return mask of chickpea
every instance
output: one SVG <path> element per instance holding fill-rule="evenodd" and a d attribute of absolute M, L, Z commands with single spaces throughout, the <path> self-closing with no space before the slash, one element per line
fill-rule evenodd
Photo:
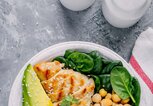
<path fill-rule="evenodd" d="M 99 106 L 101 105 L 97 103 L 92 106 Z"/>
<path fill-rule="evenodd" d="M 132 106 L 129 104 L 124 104 L 124 106 Z"/>
<path fill-rule="evenodd" d="M 126 99 L 121 101 L 122 104 L 126 104 L 131 100 L 128 98 Z"/>
<path fill-rule="evenodd" d="M 100 102 L 102 98 L 101 97 L 98 93 L 97 93 L 93 95 L 92 100 L 94 102 L 99 103 Z"/>
<path fill-rule="evenodd" d="M 120 104 L 113 103 L 113 105 L 111 106 L 122 106 L 124 105 Z"/>
<path fill-rule="evenodd" d="M 109 99 L 104 99 L 100 102 L 101 104 L 101 106 L 112 106 L 112 101 Z"/>
<path fill-rule="evenodd" d="M 105 98 L 106 99 L 111 99 L 112 95 L 109 93 L 108 92 Z"/>
<path fill-rule="evenodd" d="M 112 97 L 113 102 L 117 103 L 121 101 L 121 99 L 117 94 L 113 94 Z"/>
<path fill-rule="evenodd" d="M 103 90 L 105 89 L 100 89 L 99 94 L 103 97 L 105 97 L 107 95 L 107 91 Z"/>

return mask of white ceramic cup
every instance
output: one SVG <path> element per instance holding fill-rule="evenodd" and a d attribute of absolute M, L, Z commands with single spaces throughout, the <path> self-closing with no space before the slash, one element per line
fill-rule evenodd
<path fill-rule="evenodd" d="M 151 3 L 152 0 L 102 0 L 102 6 L 103 14 L 106 20 L 113 26 L 120 28 L 127 28 L 133 25 L 137 22 L 139 21 L 139 20 L 145 13 L 149 7 Z"/>
<path fill-rule="evenodd" d="M 68 9 L 72 10 L 73 11 L 80 11 L 86 9 L 91 6 L 94 2 L 96 0 L 59 0 L 63 6 L 67 8 Z"/>

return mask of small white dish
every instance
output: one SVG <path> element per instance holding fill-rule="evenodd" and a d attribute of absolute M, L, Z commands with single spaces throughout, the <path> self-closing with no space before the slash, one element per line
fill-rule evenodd
<path fill-rule="evenodd" d="M 103 46 L 96 44 L 87 42 L 75 41 L 70 41 L 72 42 L 67 42 L 56 44 L 45 49 L 40 52 L 30 59 L 23 67 L 18 74 L 13 84 L 10 94 L 8 106 L 22 106 L 22 86 L 21 82 L 22 82 L 23 73 L 28 64 L 30 64 L 34 65 L 34 64 L 43 60 L 48 60 L 53 58 L 57 56 L 63 55 L 66 50 L 69 49 L 75 49 L 86 52 L 90 51 L 95 50 L 99 51 L 103 56 L 114 60 L 118 60 L 122 61 L 123 64 L 133 76 L 137 77 L 140 83 L 141 87 L 141 99 L 140 106 L 151 106 L 152 102 L 150 97 L 147 96 L 147 92 L 151 92 L 147 89 L 143 89 L 145 88 L 142 86 L 146 86 L 140 78 L 138 77 L 137 76 L 135 72 L 127 62 L 120 56 L 111 50 Z"/>

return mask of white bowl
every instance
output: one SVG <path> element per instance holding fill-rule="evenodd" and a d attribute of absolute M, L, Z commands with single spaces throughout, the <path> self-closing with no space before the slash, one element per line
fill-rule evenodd
<path fill-rule="evenodd" d="M 12 87 L 10 94 L 8 106 L 22 106 L 22 87 L 21 85 L 23 73 L 27 65 L 30 64 L 34 65 L 34 64 L 43 60 L 48 60 L 57 56 L 59 56 L 63 55 L 66 50 L 69 49 L 76 49 L 82 51 L 88 52 L 89 51 L 95 50 L 99 51 L 102 55 L 106 57 L 114 60 L 118 60 L 122 61 L 123 64 L 128 70 L 131 74 L 132 75 L 137 77 L 141 85 L 142 93 L 140 106 L 151 106 L 151 104 L 153 104 L 151 100 L 150 100 L 151 98 L 147 96 L 147 93 L 150 91 L 147 89 L 143 89 L 144 87 L 142 86 L 146 86 L 143 82 L 137 75 L 127 62 L 121 57 L 117 54 L 111 50 L 103 46 L 97 44 L 86 42 L 75 41 L 71 41 L 71 42 L 60 43 L 49 47 L 43 50 L 29 60 L 20 71 L 15 80 Z"/>

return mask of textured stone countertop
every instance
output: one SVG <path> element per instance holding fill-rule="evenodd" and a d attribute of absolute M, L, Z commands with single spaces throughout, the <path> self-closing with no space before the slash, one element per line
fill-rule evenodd
<path fill-rule="evenodd" d="M 7 106 L 8 102 L 9 93 L 13 82 L 17 74 L 22 66 L 34 55 L 43 49 L 57 43 L 61 42 L 70 41 L 72 40 L 93 42 L 98 44 L 103 45 L 113 50 L 123 57 L 124 59 L 128 61 L 132 49 L 136 39 L 141 32 L 149 27 L 153 27 L 153 4 L 141 20 L 137 24 L 130 28 L 126 29 L 120 29 L 112 27 L 104 18 L 101 9 L 101 0 L 96 0 L 93 6 L 86 10 L 81 12 L 73 12 L 66 9 L 60 4 L 58 0 L 0 0 L 0 106 Z"/>

